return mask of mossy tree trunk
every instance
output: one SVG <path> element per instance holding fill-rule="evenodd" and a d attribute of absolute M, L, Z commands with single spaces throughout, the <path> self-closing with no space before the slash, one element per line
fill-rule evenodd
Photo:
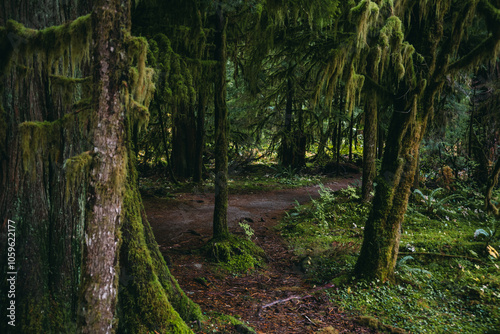
<path fill-rule="evenodd" d="M 9 57 L 11 65 L 0 64 L 0 122 L 0 132 L 4 135 L 0 140 L 0 208 L 0 283 L 1 333 L 15 333 L 74 332 L 78 306 L 83 234 L 83 219 L 86 197 L 84 188 L 80 182 L 76 182 L 70 195 L 66 190 L 67 186 L 65 160 L 91 148 L 80 133 L 87 128 L 86 111 L 82 111 L 80 118 L 76 117 L 63 128 L 60 124 L 44 127 L 42 121 L 56 121 L 73 112 L 71 107 L 63 103 L 55 85 L 51 85 L 53 94 L 48 94 L 48 87 L 51 83 L 47 65 L 34 61 L 41 54 L 24 57 L 25 62 L 33 61 L 25 74 L 17 70 L 14 58 L 20 57 L 29 42 L 25 35 L 12 26 L 0 33 L 1 57 L 2 61 Z M 6 26 L 9 19 L 18 21 L 33 29 L 39 29 L 65 22 L 91 11 L 87 3 L 76 1 L 73 7 L 63 6 L 63 1 L 44 0 L 22 4 L 6 0 L 0 2 L 0 26 Z M 7 218 L 15 222 L 15 269 L 7 268 Z M 17 272 L 15 298 L 7 299 L 6 272 Z M 7 308 L 11 300 L 15 302 L 15 328 L 7 324 Z M 34 149 L 31 154 L 24 154 L 22 147 L 23 142 Z M 84 66 L 80 73 L 84 76 L 90 74 Z M 75 88 L 72 83 L 68 88 Z"/>
<path fill-rule="evenodd" d="M 138 62 L 137 68 L 144 68 L 145 41 L 129 36 L 129 2 L 121 0 L 96 1 L 92 26 L 88 16 L 79 18 L 72 23 L 34 32 L 11 22 L 6 30 L 0 29 L 0 44 L 9 46 L 10 61 L 7 67 L 2 66 L 2 84 L 7 94 L 2 94 L 2 103 L 5 107 L 7 140 L 6 151 L 1 159 L 0 214 L 16 222 L 16 327 L 9 326 L 5 320 L 0 323 L 1 333 L 71 333 L 78 332 L 107 333 L 117 331 L 121 333 L 191 333 L 191 328 L 185 323 L 202 319 L 200 308 L 187 298 L 169 272 L 145 216 L 137 186 L 134 155 L 131 148 L 132 130 L 146 106 L 141 105 L 146 99 L 130 91 L 148 91 L 149 80 L 145 79 L 143 85 L 136 89 L 137 82 L 128 77 L 132 60 Z M 93 72 L 88 71 L 85 58 L 73 74 L 92 75 L 94 103 L 84 103 L 87 96 L 79 88 L 75 88 L 69 99 L 60 97 L 53 84 L 48 88 L 54 69 L 73 63 L 61 60 L 70 44 L 74 47 L 81 40 L 79 32 L 95 41 Z M 60 21 L 55 19 L 30 22 L 28 13 L 50 11 L 60 5 L 57 1 L 37 2 L 40 7 L 25 8 L 22 16 L 10 16 L 39 29 Z M 44 59 L 29 61 L 35 56 L 29 51 L 39 47 L 42 55 L 54 47 L 54 43 L 42 44 L 50 37 L 61 46 L 51 63 Z M 2 292 L 6 290 L 7 259 L 0 258 Z M 17 70 L 21 66 L 34 66 L 32 76 L 22 77 Z M 69 11 L 76 16 L 64 16 L 64 21 L 91 11 L 77 4 L 78 11 Z M 10 302 L 6 294 L 1 294 L 0 301 L 3 317 Z M 0 245 L 4 250 L 7 235 L 2 225 Z M 69 85 L 81 81 L 66 77 L 60 80 Z M 71 55 L 77 55 L 79 50 L 71 48 Z M 14 36 L 20 43 L 9 43 Z M 89 49 L 91 42 L 82 46 Z"/>
<path fill-rule="evenodd" d="M 215 50 L 215 59 L 217 62 L 215 73 L 214 97 L 215 135 L 215 199 L 213 223 L 213 239 L 217 240 L 228 239 L 229 235 L 227 220 L 228 196 L 228 129 L 226 97 L 226 73 L 227 51 L 226 37 L 227 19 L 223 11 L 221 3 L 218 3 L 215 16 L 215 34 L 214 38 Z"/>
<path fill-rule="evenodd" d="M 280 163 L 285 167 L 293 167 L 294 155 L 294 151 L 292 133 L 293 107 L 293 98 L 294 96 L 292 78 L 287 78 L 287 84 L 286 101 L 284 119 L 283 133 L 281 141 L 280 154 Z"/>
<path fill-rule="evenodd" d="M 95 119 L 92 140 L 93 146 L 87 195 L 87 213 L 85 230 L 84 261 L 82 280 L 82 295 L 80 321 L 79 327 L 83 333 L 108 333 L 112 331 L 118 292 L 118 271 L 119 266 L 118 251 L 120 244 L 119 231 L 124 218 L 122 212 L 126 171 L 127 153 L 125 148 L 124 97 L 122 93 L 125 88 L 122 79 L 128 71 L 128 60 L 124 55 L 125 34 L 130 30 L 130 10 L 128 0 L 96 0 L 92 12 L 93 42 L 93 56 L 92 73 L 93 80 L 92 105 Z"/>
<path fill-rule="evenodd" d="M 372 199 L 373 183 L 376 173 L 377 143 L 377 139 L 378 135 L 377 130 L 379 126 L 378 123 L 378 100 L 376 90 L 372 88 L 368 88 L 365 95 L 364 125 L 363 136 L 363 147 L 362 184 L 361 188 L 362 192 L 362 200 L 366 202 Z M 368 58 L 371 65 L 369 70 L 369 74 L 373 81 L 378 82 L 378 74 L 375 68 L 374 64 L 377 58 L 376 51 L 372 50 Z"/>
<path fill-rule="evenodd" d="M 390 74 L 383 82 L 388 79 L 393 85 L 389 90 L 384 87 L 377 87 L 378 96 L 392 96 L 394 109 L 388 131 L 380 174 L 375 179 L 377 184 L 372 209 L 366 224 L 361 252 L 355 267 L 355 276 L 384 281 L 393 279 L 398 253 L 401 228 L 416 170 L 420 143 L 425 132 L 428 118 L 433 114 L 436 97 L 449 76 L 482 60 L 491 57 L 492 51 L 500 48 L 499 11 L 489 0 L 454 2 L 447 0 L 437 0 L 428 4 L 421 2 L 409 2 L 395 9 L 395 16 L 390 16 L 388 22 L 397 23 L 390 26 L 392 32 L 396 31 L 401 43 L 399 50 L 412 52 L 401 55 L 409 61 L 394 68 L 399 72 L 384 71 Z M 468 30 L 474 23 L 476 14 L 482 15 L 493 32 L 466 53 L 461 55 L 459 48 Z M 418 52 L 419 57 L 413 58 L 413 51 Z M 425 66 L 415 66 L 418 62 L 427 64 Z M 399 18 L 409 21 L 398 23 Z M 401 27 L 407 27 L 407 31 L 403 32 Z M 388 30 L 381 29 L 385 34 Z M 412 12 L 411 16 L 405 15 Z"/>
<path fill-rule="evenodd" d="M 415 104 L 411 106 L 401 101 L 396 101 L 395 110 L 407 110 L 410 106 L 412 111 L 408 113 L 394 113 L 389 129 L 388 145 L 385 150 L 380 174 L 375 179 L 377 185 L 371 213 L 366 223 L 362 248 L 355 269 L 356 276 L 371 279 L 379 279 L 383 281 L 392 280 L 398 255 L 401 225 L 405 214 L 417 163 L 418 150 L 426 124 L 426 119 L 415 123 L 413 120 L 416 114 L 416 101 L 407 101 Z"/>

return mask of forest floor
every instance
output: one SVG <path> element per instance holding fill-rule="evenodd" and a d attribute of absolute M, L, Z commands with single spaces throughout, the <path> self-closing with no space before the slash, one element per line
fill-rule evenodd
<path fill-rule="evenodd" d="M 193 301 L 200 305 L 203 311 L 212 316 L 230 315 L 251 326 L 259 333 L 375 333 L 375 331 L 360 324 L 354 315 L 343 312 L 330 302 L 324 292 L 325 286 L 316 286 L 307 282 L 296 257 L 274 227 L 288 210 L 298 203 L 302 204 L 318 197 L 319 186 L 309 186 L 298 188 L 229 195 L 228 220 L 230 233 L 245 236 L 244 232 L 238 223 L 243 222 L 248 223 L 255 232 L 251 239 L 265 251 L 267 263 L 263 267 L 241 274 L 229 274 L 218 265 L 210 262 L 192 250 L 201 248 L 211 237 L 212 229 L 213 193 L 195 191 L 191 193 L 176 194 L 174 198 L 143 197 L 144 207 L 160 248 L 169 263 L 169 268 L 183 289 Z M 198 333 L 247 333 L 242 327 L 211 323 L 204 326 Z M 345 178 L 331 179 L 323 186 L 336 190 L 347 187 L 359 179 L 360 175 L 353 175 Z"/>

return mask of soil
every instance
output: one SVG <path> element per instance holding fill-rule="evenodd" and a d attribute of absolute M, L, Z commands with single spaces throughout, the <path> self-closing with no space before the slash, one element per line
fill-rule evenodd
<path fill-rule="evenodd" d="M 228 219 L 229 231 L 234 234 L 245 235 L 238 223 L 244 221 L 255 230 L 252 240 L 266 252 L 267 262 L 264 267 L 242 274 L 228 274 L 215 264 L 208 262 L 201 256 L 191 251 L 204 245 L 211 237 L 214 194 L 197 192 L 178 194 L 175 199 L 150 197 L 143 198 L 144 206 L 158 243 L 171 271 L 185 292 L 206 312 L 215 312 L 232 315 L 247 323 L 259 333 L 315 333 L 323 329 L 322 333 L 375 333 L 376 331 L 357 323 L 356 317 L 341 311 L 326 296 L 324 289 L 332 286 L 323 286 L 317 287 L 308 283 L 297 265 L 298 260 L 274 227 L 285 213 L 297 203 L 303 204 L 318 197 L 319 186 L 307 187 L 246 194 L 233 194 L 229 195 Z M 334 179 L 323 185 L 334 190 L 344 188 L 360 178 L 358 174 L 344 178 Z M 209 328 L 205 328 L 197 333 L 246 333 L 242 327 Z"/>

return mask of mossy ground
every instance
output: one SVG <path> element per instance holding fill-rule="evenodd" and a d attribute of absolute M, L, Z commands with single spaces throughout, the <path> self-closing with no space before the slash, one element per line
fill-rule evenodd
<path fill-rule="evenodd" d="M 482 199 L 479 193 L 467 189 L 462 199 L 457 198 L 429 213 L 424 203 L 416 196 L 412 197 L 404 222 L 397 271 L 397 284 L 351 280 L 350 274 L 358 254 L 363 231 L 363 225 L 370 207 L 359 202 L 357 192 L 353 190 L 346 190 L 334 194 L 326 191 L 322 198 L 306 206 L 300 206 L 289 212 L 280 225 L 280 229 L 299 258 L 301 267 L 313 281 L 334 282 L 335 288 L 329 290 L 330 298 L 344 310 L 364 316 L 374 316 L 383 323 L 415 333 L 480 333 L 500 331 L 500 259 L 487 249 L 487 245 L 500 250 L 500 241 L 497 235 L 491 238 L 480 236 L 474 237 L 476 229 L 493 230 L 495 221 L 482 211 Z M 443 193 L 435 202 L 450 194 Z"/>
<path fill-rule="evenodd" d="M 236 274 L 245 272 L 254 269 L 258 266 L 263 266 L 264 260 L 265 252 L 250 240 L 232 235 L 230 235 L 228 239 L 222 240 L 211 240 L 202 248 L 202 252 L 212 261 L 219 263 L 221 267 L 230 273 Z"/>

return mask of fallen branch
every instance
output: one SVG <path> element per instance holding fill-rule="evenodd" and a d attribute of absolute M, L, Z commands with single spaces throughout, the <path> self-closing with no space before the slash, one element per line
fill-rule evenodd
<path fill-rule="evenodd" d="M 295 299 L 304 299 L 309 298 L 314 296 L 312 294 L 317 292 L 322 290 L 330 288 L 335 286 L 332 284 L 327 284 L 323 286 L 315 289 L 314 289 L 311 294 L 309 294 L 305 296 L 298 296 L 296 295 L 288 297 L 284 299 L 277 300 L 273 302 L 261 306 L 257 309 L 256 316 L 260 316 L 261 311 L 265 308 L 278 304 L 286 302 Z"/>
<path fill-rule="evenodd" d="M 399 252 L 399 254 L 404 255 L 418 255 L 437 256 L 442 257 L 457 258 L 461 258 L 469 260 L 469 261 L 478 262 L 482 264 L 486 264 L 484 262 L 479 259 L 466 256 L 439 253 L 421 252 Z"/>

